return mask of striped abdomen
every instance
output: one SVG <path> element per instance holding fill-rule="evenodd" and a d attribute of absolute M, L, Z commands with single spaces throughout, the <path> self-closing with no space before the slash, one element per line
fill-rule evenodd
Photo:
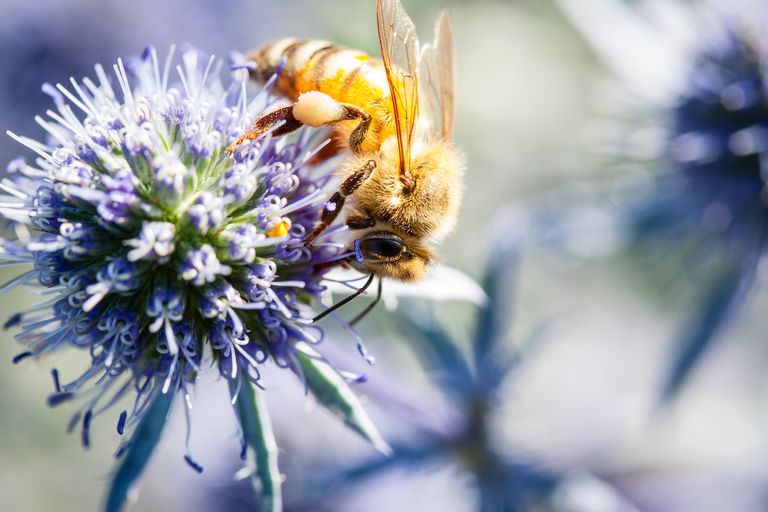
<path fill-rule="evenodd" d="M 295 101 L 302 92 L 320 91 L 341 102 L 358 106 L 372 116 L 373 120 L 366 145 L 372 149 L 387 137 L 394 133 L 392 107 L 385 69 L 380 59 L 373 58 L 363 52 L 318 40 L 300 40 L 287 38 L 269 43 L 251 53 L 249 57 L 255 61 L 257 66 L 251 75 L 256 81 L 263 83 L 279 70 L 276 90 Z M 344 121 L 336 127 L 342 136 L 353 127 L 354 123 Z"/>

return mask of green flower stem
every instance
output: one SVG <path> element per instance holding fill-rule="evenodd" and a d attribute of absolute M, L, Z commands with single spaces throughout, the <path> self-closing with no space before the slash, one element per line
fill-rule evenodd
<path fill-rule="evenodd" d="M 267 405 L 262 392 L 248 381 L 244 379 L 236 405 L 246 443 L 248 445 L 249 461 L 253 466 L 251 480 L 258 497 L 259 510 L 263 512 L 282 512 L 281 477 L 278 466 L 278 448 L 274 435 L 268 413 Z"/>

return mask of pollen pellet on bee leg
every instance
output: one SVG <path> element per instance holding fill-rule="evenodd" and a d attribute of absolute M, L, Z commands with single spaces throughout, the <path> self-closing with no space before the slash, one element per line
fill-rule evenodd
<path fill-rule="evenodd" d="M 343 119 L 347 114 L 346 110 L 343 105 L 328 95 L 319 91 L 310 91 L 300 95 L 292 110 L 294 118 L 306 125 L 315 127 L 319 127 Z"/>
<path fill-rule="evenodd" d="M 290 228 L 290 223 L 285 219 L 283 219 L 270 231 L 267 234 L 268 237 L 273 238 L 284 236 L 287 234 Z"/>

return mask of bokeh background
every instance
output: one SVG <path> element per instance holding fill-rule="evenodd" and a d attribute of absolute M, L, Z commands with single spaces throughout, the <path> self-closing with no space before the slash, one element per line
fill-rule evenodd
<path fill-rule="evenodd" d="M 633 251 L 617 249 L 617 234 L 598 217 L 582 222 L 578 236 L 557 250 L 533 247 L 524 251 L 515 288 L 514 323 L 507 341 L 513 349 L 544 325 L 545 333 L 500 390 L 492 428 L 497 449 L 563 476 L 545 510 L 603 512 L 631 510 L 688 512 L 765 510 L 768 505 L 768 353 L 765 297 L 759 295 L 711 348 L 673 403 L 656 407 L 663 377 L 681 321 L 689 315 L 696 282 L 670 285 L 664 272 Z M 593 157 L 590 148 L 604 112 L 607 68 L 551 0 L 453 0 L 421 2 L 403 1 L 426 41 L 439 9 L 448 7 L 454 19 L 458 51 L 457 142 L 468 157 L 466 202 L 461 222 L 442 250 L 447 264 L 479 279 L 495 239 L 515 236 L 521 214 L 529 205 L 588 195 L 621 172 Z M 373 0 L 246 0 L 202 1 L 3 0 L 0 4 L 0 118 L 3 129 L 39 138 L 43 131 L 33 120 L 50 105 L 39 86 L 91 74 L 93 64 L 140 52 L 149 43 L 164 51 L 171 43 L 189 43 L 221 57 L 282 36 L 323 38 L 377 54 Z M 49 409 L 44 400 L 51 389 L 50 366 L 72 374 L 88 362 L 77 353 L 15 366 L 10 361 L 19 350 L 10 332 L 3 332 L 0 341 L 0 509 L 18 511 L 97 511 L 118 444 L 112 424 L 95 425 L 93 447 L 83 452 L 77 435 L 67 435 L 68 407 Z M 290 510 L 475 511 L 476 489 L 459 462 L 444 458 L 426 466 L 400 467 L 335 491 L 310 506 L 301 503 L 314 475 L 378 457 L 372 449 L 312 403 L 294 377 L 268 370 L 265 375 Z M 206 471 L 197 475 L 183 463 L 183 417 L 175 415 L 144 479 L 134 511 L 252 510 L 242 486 L 233 479 L 239 449 L 225 385 L 210 377 L 197 386 L 193 416 L 192 449 Z M 418 422 L 451 423 L 455 406 L 430 379 L 433 367 L 415 355 L 409 339 L 393 327 L 393 313 L 381 308 L 359 328 L 378 364 L 367 369 L 350 342 L 334 346 L 331 353 L 350 368 L 366 370 L 371 380 L 358 388 L 387 439 L 408 442 Z M 432 308 L 460 341 L 472 330 L 473 305 L 445 302 Z M 35 299 L 24 289 L 0 297 L 0 312 L 7 317 Z M 0 162 L 6 163 L 26 150 L 6 137 L 0 138 Z"/>

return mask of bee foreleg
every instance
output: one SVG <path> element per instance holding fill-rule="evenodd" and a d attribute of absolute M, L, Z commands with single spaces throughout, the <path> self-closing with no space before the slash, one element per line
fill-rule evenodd
<path fill-rule="evenodd" d="M 369 160 L 363 167 L 350 174 L 341 184 L 339 191 L 335 192 L 325 204 L 320 216 L 320 222 L 310 234 L 304 239 L 304 245 L 308 246 L 337 218 L 345 202 L 345 198 L 355 192 L 370 176 L 376 166 L 375 161 Z"/>
<path fill-rule="evenodd" d="M 253 140 L 257 139 L 281 122 L 284 123 L 273 130 L 273 136 L 281 136 L 292 132 L 303 126 L 303 123 L 295 118 L 293 114 L 293 105 L 277 109 L 258 118 L 254 123 L 251 129 L 247 131 L 242 135 L 232 144 L 227 148 L 227 152 L 231 153 L 236 146 L 247 140 Z"/>
<path fill-rule="evenodd" d="M 370 176 L 376 167 L 376 162 L 373 160 L 368 160 L 364 166 L 350 174 L 342 183 L 339 190 L 346 196 L 350 195 L 356 191 Z"/>
<path fill-rule="evenodd" d="M 366 214 L 348 215 L 346 220 L 346 224 L 349 228 L 353 230 L 366 229 L 375 226 L 376 222 L 372 216 L 366 212 Z"/>

